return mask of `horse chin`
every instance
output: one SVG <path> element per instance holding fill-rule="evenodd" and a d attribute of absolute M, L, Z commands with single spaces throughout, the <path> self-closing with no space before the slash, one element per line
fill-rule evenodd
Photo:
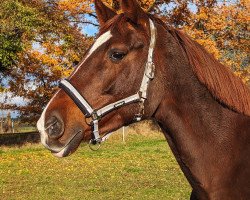
<path fill-rule="evenodd" d="M 52 154 L 56 157 L 60 158 L 68 156 L 75 152 L 83 139 L 83 136 L 82 131 L 78 131 L 80 132 L 76 133 L 74 137 L 58 152 L 55 152 L 51 151 Z"/>

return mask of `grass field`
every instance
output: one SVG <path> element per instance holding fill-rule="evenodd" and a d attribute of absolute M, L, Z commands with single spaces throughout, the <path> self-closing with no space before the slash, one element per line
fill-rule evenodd
<path fill-rule="evenodd" d="M 29 144 L 21 148 L 15 147 L 1 147 L 0 154 L 0 200 L 22 199 L 29 200 L 43 199 L 50 200 L 100 200 L 141 199 L 148 200 L 152 200 L 156 199 L 160 200 L 171 199 L 175 200 L 182 199 L 188 199 L 191 189 L 175 160 L 163 136 L 151 136 L 147 137 L 139 135 L 129 135 L 126 139 L 126 143 L 122 143 L 117 135 L 105 143 L 99 151 L 95 152 L 91 151 L 86 145 L 82 145 L 76 153 L 67 158 L 59 159 L 54 157 L 45 149 L 40 145 L 33 145 Z"/>
<path fill-rule="evenodd" d="M 27 126 L 25 127 L 17 127 L 15 130 L 15 132 L 21 132 L 19 133 L 26 132 L 30 132 L 37 131 L 36 127 L 31 126 Z"/>

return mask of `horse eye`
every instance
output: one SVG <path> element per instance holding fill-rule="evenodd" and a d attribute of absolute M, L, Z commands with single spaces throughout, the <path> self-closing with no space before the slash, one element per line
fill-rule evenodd
<path fill-rule="evenodd" d="M 109 56 L 109 58 L 113 61 L 118 61 L 122 60 L 125 56 L 126 54 L 122 52 L 111 52 Z"/>

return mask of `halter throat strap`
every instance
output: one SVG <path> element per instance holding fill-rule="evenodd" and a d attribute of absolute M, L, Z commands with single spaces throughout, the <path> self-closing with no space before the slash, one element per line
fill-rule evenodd
<path fill-rule="evenodd" d="M 134 103 L 140 103 L 140 109 L 138 114 L 136 114 L 136 120 L 139 121 L 141 120 L 144 113 L 144 103 L 147 98 L 148 94 L 148 89 L 150 81 L 154 78 L 155 70 L 155 66 L 153 62 L 153 53 L 156 41 L 156 28 L 152 20 L 149 19 L 151 37 L 150 42 L 148 53 L 147 61 L 145 65 L 145 69 L 139 91 L 135 94 L 107 105 L 99 109 L 94 109 L 82 95 L 78 91 L 70 82 L 69 80 L 65 79 L 60 82 L 59 86 L 74 102 L 82 112 L 85 116 L 87 118 L 91 117 L 92 119 L 91 123 L 92 131 L 92 139 L 89 144 L 99 144 L 104 141 L 109 137 L 110 133 L 105 135 L 104 137 L 100 137 L 99 130 L 99 124 L 98 126 L 99 120 L 103 117 L 114 110 L 129 104 Z"/>

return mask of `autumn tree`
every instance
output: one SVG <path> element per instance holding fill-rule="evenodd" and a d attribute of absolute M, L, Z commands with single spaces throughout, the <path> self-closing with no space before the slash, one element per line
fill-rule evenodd
<path fill-rule="evenodd" d="M 6 103 L 1 105 L 1 109 L 12 109 L 19 110 L 21 114 L 28 119 L 35 122 L 44 106 L 53 94 L 58 81 L 63 77 L 67 77 L 74 67 L 78 62 L 92 39 L 84 37 L 79 27 L 71 23 L 66 13 L 60 9 L 57 1 L 29 0 L 3 0 L 1 3 L 1 13 L 0 17 L 1 35 L 0 35 L 2 42 L 0 48 L 0 62 L 2 66 L 1 71 L 1 86 L 8 89 L 8 94 L 23 97 L 26 103 L 25 107 Z"/>
<path fill-rule="evenodd" d="M 13 23 L 8 23 L 11 22 L 6 19 L 10 17 L 8 15 L 13 13 L 13 7 L 15 6 L 12 2 L 2 1 L 0 5 L 0 21 L 1 25 L 0 34 L 0 71 L 3 71 L 8 69 L 8 68 L 16 63 L 18 59 L 18 53 L 21 52 L 22 48 L 22 44 L 21 39 L 22 31 L 26 30 L 29 23 L 30 22 L 24 21 L 23 22 L 25 23 L 17 23 L 16 22 L 15 27 Z M 23 9 L 19 7 L 20 12 L 24 15 L 28 15 L 30 14 L 29 10 L 23 10 Z M 15 15 L 11 17 L 13 18 L 18 17 L 21 17 L 17 15 Z M 32 21 L 32 18 L 30 18 L 30 21 Z"/>
<path fill-rule="evenodd" d="M 249 17 L 248 12 L 249 14 L 250 4 L 245 0 L 241 0 L 233 3 L 216 4 L 216 6 L 209 7 L 205 6 L 199 8 L 197 12 L 190 15 L 190 22 L 184 28 L 193 38 L 207 49 L 211 53 L 224 64 L 230 67 L 244 82 L 249 83 L 250 79 L 250 52 Z"/>

